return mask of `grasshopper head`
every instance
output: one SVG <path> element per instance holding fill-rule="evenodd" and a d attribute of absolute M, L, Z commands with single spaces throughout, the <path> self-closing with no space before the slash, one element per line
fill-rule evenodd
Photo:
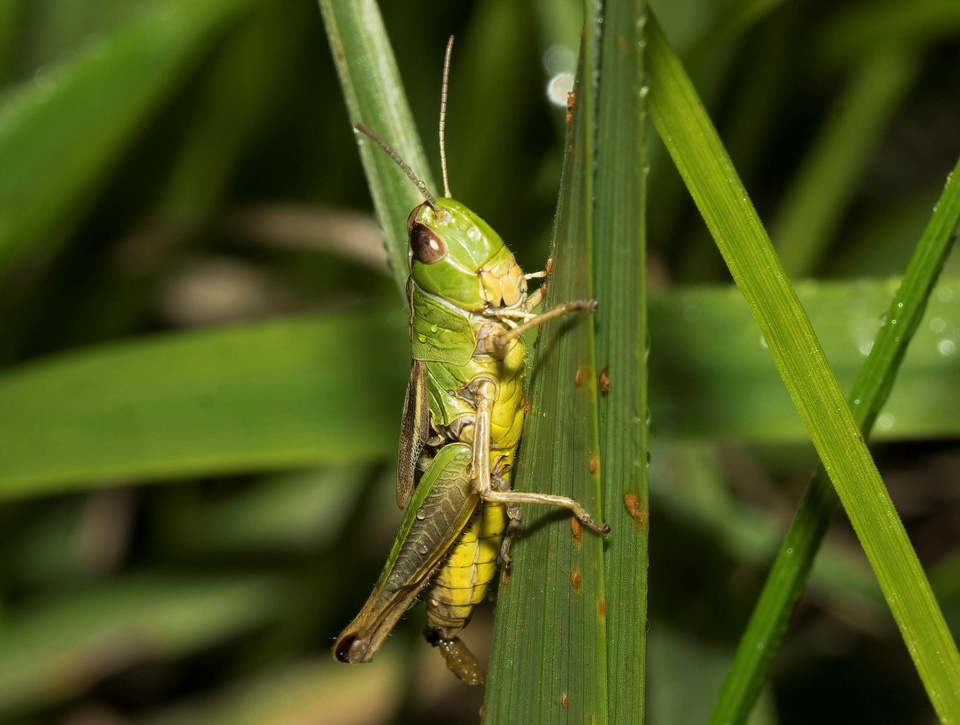
<path fill-rule="evenodd" d="M 461 203 L 448 198 L 437 198 L 435 206 L 425 202 L 415 208 L 408 218 L 409 247 L 408 252 L 412 278 L 424 291 L 438 296 L 464 309 L 478 312 L 484 309 L 515 306 L 525 301 L 526 283 L 521 269 L 499 235 L 482 219 Z"/>

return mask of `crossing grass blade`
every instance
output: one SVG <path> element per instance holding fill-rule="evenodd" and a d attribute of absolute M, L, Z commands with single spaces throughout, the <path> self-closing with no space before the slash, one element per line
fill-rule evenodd
<path fill-rule="evenodd" d="M 739 645 L 735 658 L 717 701 L 711 723 L 744 722 L 753 707 L 778 651 L 790 617 L 799 600 L 819 547 L 840 503 L 822 465 L 816 472 L 802 500 Z M 857 423 L 865 433 L 869 434 L 890 391 L 908 346 L 912 342 L 946 259 L 960 230 L 960 165 L 959 161 L 954 169 L 886 314 L 885 321 L 848 397 Z"/>
<path fill-rule="evenodd" d="M 858 536 L 937 713 L 945 721 L 960 721 L 960 656 L 918 560 L 811 325 L 722 144 L 680 62 L 652 17 L 648 25 L 651 116 L 718 246 L 757 323 L 777 367 Z"/>

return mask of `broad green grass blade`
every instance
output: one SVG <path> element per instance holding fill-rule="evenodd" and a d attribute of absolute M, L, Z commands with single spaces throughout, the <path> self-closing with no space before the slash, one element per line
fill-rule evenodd
<path fill-rule="evenodd" d="M 54 248 L 88 207 L 120 157 L 159 106 L 223 29 L 251 6 L 250 0 L 203 0 L 197 2 L 169 1 L 150 4 L 135 20 L 41 82 L 32 83 L 6 99 L 0 111 L 0 265 L 0 275 L 26 256 Z"/>
<path fill-rule="evenodd" d="M 369 464 L 344 464 L 284 472 L 268 475 L 224 500 L 206 498 L 196 488 L 188 486 L 170 487 L 164 497 L 164 515 L 153 525 L 166 553 L 191 557 L 234 554 L 247 555 L 260 551 L 275 550 L 293 553 L 321 549 L 338 541 L 352 523 L 343 513 L 353 511 L 370 478 Z"/>
<path fill-rule="evenodd" d="M 799 441 L 807 435 L 740 292 L 732 286 L 678 288 L 650 297 L 650 407 L 657 412 L 650 421 L 654 434 L 679 438 L 734 438 L 766 443 Z M 919 329 L 876 429 L 876 440 L 956 437 L 960 432 L 960 332 L 960 278 L 945 278 L 939 283 L 928 304 L 925 322 Z M 844 391 L 849 391 L 880 328 L 882 311 L 888 308 L 900 283 L 899 278 L 842 282 L 801 281 L 795 288 Z"/>
<path fill-rule="evenodd" d="M 499 590 L 485 705 L 485 723 L 550 722 L 607 722 L 607 698 L 602 541 L 598 535 L 572 524 L 570 516 L 542 507 L 525 506 L 521 539 L 514 545 L 514 566 Z M 597 372 L 594 358 L 593 319 L 584 316 L 545 323 L 535 353 L 531 385 L 532 405 L 527 419 L 513 487 L 522 490 L 547 492 L 575 497 L 591 512 L 600 512 L 600 479 L 597 422 Z M 594 101 L 592 82 L 598 59 L 598 25 L 591 21 L 586 27 L 565 160 L 555 232 L 555 264 L 546 306 L 592 296 L 592 215 Z M 588 2 L 587 18 L 598 18 L 597 10 Z"/>
<path fill-rule="evenodd" d="M 406 366 L 394 364 L 407 356 L 402 314 L 350 313 L 320 321 L 302 320 L 277 321 L 204 332 L 159 336 L 151 341 L 111 344 L 86 352 L 75 352 L 5 373 L 0 380 L 0 407 L 5 425 L 0 441 L 0 498 L 21 497 L 124 480 L 158 480 L 221 472 L 261 470 L 329 462 L 380 459 L 395 449 L 398 432 L 396 407 L 402 396 Z"/>
<path fill-rule="evenodd" d="M 178 477 L 391 457 L 396 444 L 396 401 L 402 400 L 403 368 L 395 363 L 406 355 L 405 321 L 400 313 L 371 312 L 259 323 L 231 329 L 173 334 L 78 351 L 0 372 L 0 498 L 32 496 L 70 489 L 99 487 L 118 480 L 138 482 Z M 740 294 L 733 288 L 703 288 L 669 292 L 650 298 L 650 390 L 654 432 L 672 436 L 794 442 L 804 439 L 804 430 Z M 960 414 L 953 403 L 960 394 L 960 353 L 960 340 L 952 330 L 960 330 L 960 279 L 947 279 L 937 287 L 879 425 L 882 437 L 942 437 L 960 434 Z M 898 282 L 803 283 L 797 290 L 844 385 L 850 385 L 879 326 L 877 311 L 888 305 Z"/>
<path fill-rule="evenodd" d="M 779 217 L 773 225 L 771 234 L 785 269 L 792 277 L 803 277 L 815 273 L 867 166 L 874 153 L 883 132 L 909 89 L 916 74 L 917 64 L 916 54 L 885 46 L 856 66 L 848 87 L 839 101 L 835 112 L 816 138 L 783 201 Z"/>
<path fill-rule="evenodd" d="M 276 619 L 286 605 L 281 581 L 264 577 L 179 577 L 164 575 L 143 575 L 85 590 L 70 592 L 69 596 L 33 608 L 21 615 L 10 615 L 8 625 L 0 634 L 0 716 L 11 716 L 24 709 L 33 708 L 78 695 L 104 677 L 115 673 L 118 667 L 150 659 L 182 656 Z"/>
<path fill-rule="evenodd" d="M 318 0 L 351 122 L 361 122 L 370 127 L 392 146 L 433 193 L 438 196 L 441 190 L 434 184 L 410 110 L 389 41 L 375 0 Z M 403 297 L 408 274 L 406 220 L 411 210 L 423 200 L 417 189 L 393 160 L 365 136 L 358 136 L 361 157 L 376 210 L 385 234 L 388 255 L 396 283 Z M 438 108 L 440 86 L 438 73 Z"/>
<path fill-rule="evenodd" d="M 645 289 L 646 100 L 643 29 L 646 4 L 641 0 L 617 0 L 606 3 L 601 49 L 602 74 L 599 87 L 596 180 L 595 256 L 596 294 L 600 306 L 596 317 L 600 399 L 599 414 L 601 477 L 604 483 L 604 517 L 613 529 L 607 538 L 604 579 L 606 589 L 608 698 L 610 714 L 616 714 L 616 723 L 643 722 L 646 696 L 645 656 L 647 608 L 648 528 L 647 459 L 647 327 Z"/>
<path fill-rule="evenodd" d="M 739 645 L 734 661 L 714 710 L 712 722 L 719 724 L 745 721 L 769 673 L 794 609 L 802 594 L 806 579 L 822 540 L 836 512 L 839 500 L 824 469 L 820 466 L 802 500 Z M 951 175 L 888 311 L 883 325 L 849 396 L 857 423 L 866 434 L 870 432 L 894 382 L 896 374 L 923 316 L 924 310 L 960 228 L 960 165 L 959 161 Z"/>
<path fill-rule="evenodd" d="M 648 25 L 651 117 L 685 181 L 757 323 L 781 375 L 858 536 L 937 713 L 945 721 L 960 721 L 960 657 L 910 542 L 810 324 L 755 211 L 685 71 L 652 17 Z"/>

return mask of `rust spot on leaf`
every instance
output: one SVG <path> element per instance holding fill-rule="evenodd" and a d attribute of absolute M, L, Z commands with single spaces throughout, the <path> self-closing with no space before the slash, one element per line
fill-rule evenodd
<path fill-rule="evenodd" d="M 577 542 L 582 541 L 582 525 L 580 521 L 575 517 L 571 517 L 570 522 L 572 535 Z"/>
<path fill-rule="evenodd" d="M 575 592 L 580 593 L 582 590 L 582 575 L 578 569 L 574 568 L 570 575 L 570 581 L 573 588 Z"/>
<path fill-rule="evenodd" d="M 597 609 L 599 617 L 604 620 L 606 616 L 606 606 L 605 599 L 601 599 L 598 603 Z"/>
<path fill-rule="evenodd" d="M 569 698 L 568 693 L 563 693 L 561 697 L 561 705 L 564 710 L 569 710 Z"/>
<path fill-rule="evenodd" d="M 591 475 L 596 475 L 599 470 L 599 462 L 595 457 L 591 457 L 589 461 L 589 468 Z"/>
<path fill-rule="evenodd" d="M 648 515 L 638 495 L 634 493 L 626 493 L 623 498 L 625 508 L 630 516 L 640 524 L 641 528 L 646 529 L 648 524 Z"/>
<path fill-rule="evenodd" d="M 576 103 L 576 94 L 574 91 L 570 91 L 567 96 L 566 123 L 568 129 L 572 127 L 573 114 Z"/>
<path fill-rule="evenodd" d="M 582 369 L 577 369 L 575 377 L 575 383 L 577 387 L 581 387 L 583 383 L 583 374 Z"/>
<path fill-rule="evenodd" d="M 600 371 L 598 380 L 600 392 L 603 394 L 605 394 L 609 392 L 611 384 L 609 374 L 606 368 L 605 368 Z"/>

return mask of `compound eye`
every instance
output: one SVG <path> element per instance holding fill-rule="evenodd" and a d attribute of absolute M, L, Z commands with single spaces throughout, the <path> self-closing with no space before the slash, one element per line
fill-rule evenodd
<path fill-rule="evenodd" d="M 414 222 L 410 229 L 409 243 L 413 258 L 417 261 L 424 264 L 432 264 L 445 257 L 448 251 L 446 243 L 436 232 L 420 222 Z"/>

